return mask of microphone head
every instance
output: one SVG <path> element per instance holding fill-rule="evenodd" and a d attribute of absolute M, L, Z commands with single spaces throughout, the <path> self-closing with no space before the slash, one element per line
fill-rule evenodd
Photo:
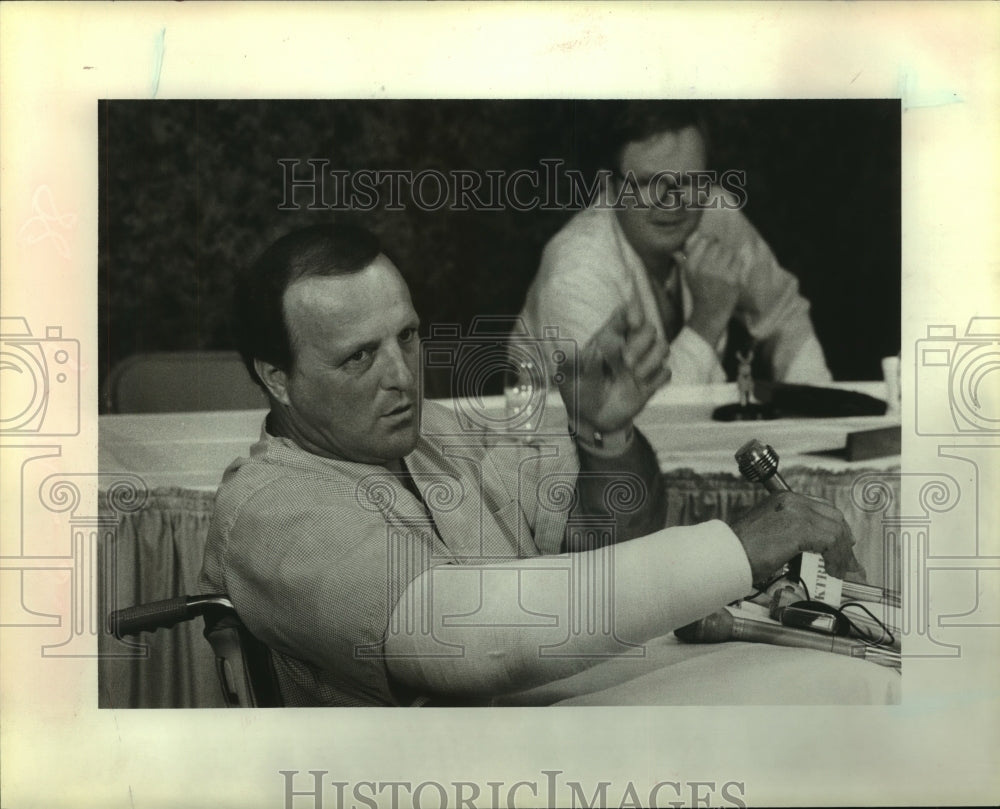
<path fill-rule="evenodd" d="M 745 478 L 753 482 L 764 482 L 776 474 L 778 469 L 779 456 L 770 445 L 765 445 L 755 438 L 745 444 L 734 454 L 741 474 Z"/>
<path fill-rule="evenodd" d="M 675 636 L 682 641 L 690 643 L 716 643 L 734 640 L 735 619 L 729 611 L 723 608 L 701 619 L 683 627 L 674 630 Z"/>

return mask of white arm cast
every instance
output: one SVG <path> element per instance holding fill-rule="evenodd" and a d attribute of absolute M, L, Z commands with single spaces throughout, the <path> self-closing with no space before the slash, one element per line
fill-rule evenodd
<path fill-rule="evenodd" d="M 720 520 L 694 526 L 667 528 L 649 535 L 593 551 L 476 565 L 445 565 L 429 569 L 411 583 L 394 610 L 385 646 L 388 668 L 395 678 L 416 689 L 458 695 L 493 695 L 528 688 L 578 672 L 628 648 L 625 644 L 640 644 L 707 615 L 752 590 L 750 567 L 738 537 Z"/>

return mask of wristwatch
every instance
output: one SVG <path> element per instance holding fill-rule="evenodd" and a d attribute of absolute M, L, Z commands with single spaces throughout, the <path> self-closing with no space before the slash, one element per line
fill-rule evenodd
<path fill-rule="evenodd" d="M 577 434 L 577 439 L 589 449 L 609 456 L 622 454 L 631 443 L 634 433 L 633 425 L 630 425 L 626 428 L 610 432 L 604 432 L 594 429 L 581 429 Z"/>

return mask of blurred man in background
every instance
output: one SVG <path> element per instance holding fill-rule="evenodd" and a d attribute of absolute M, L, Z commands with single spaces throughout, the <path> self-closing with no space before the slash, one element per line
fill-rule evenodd
<path fill-rule="evenodd" d="M 780 266 L 767 245 L 739 209 L 745 201 L 746 188 L 725 189 L 707 181 L 707 135 L 699 106 L 686 102 L 637 102 L 626 105 L 611 125 L 602 160 L 610 174 L 595 203 L 572 218 L 548 243 L 521 313 L 533 334 L 541 336 L 545 327 L 559 326 L 559 335 L 585 343 L 617 307 L 639 308 L 670 348 L 673 385 L 726 382 L 722 362 L 731 320 L 746 330 L 749 345 L 734 345 L 735 351 L 753 348 L 761 365 L 773 381 L 822 385 L 832 380 L 809 316 L 809 303 L 799 294 L 797 279 Z"/>

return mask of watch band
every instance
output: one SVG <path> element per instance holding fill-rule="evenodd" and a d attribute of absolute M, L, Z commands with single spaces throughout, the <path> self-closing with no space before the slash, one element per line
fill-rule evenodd
<path fill-rule="evenodd" d="M 632 425 L 627 428 L 610 432 L 604 432 L 594 429 L 582 429 L 577 433 L 578 440 L 591 450 L 597 450 L 600 454 L 613 455 L 621 455 L 631 444 L 634 432 Z"/>

